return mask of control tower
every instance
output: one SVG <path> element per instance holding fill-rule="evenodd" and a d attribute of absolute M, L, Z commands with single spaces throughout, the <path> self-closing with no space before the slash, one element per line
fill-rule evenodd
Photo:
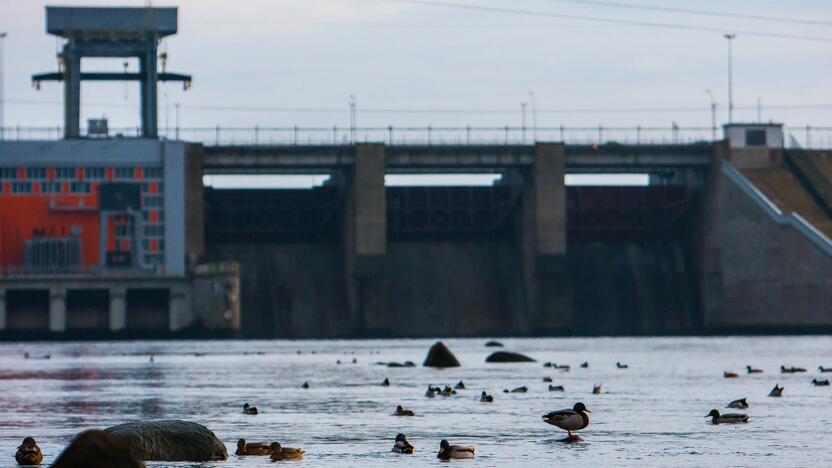
<path fill-rule="evenodd" d="M 139 81 L 141 85 L 141 136 L 147 138 L 157 138 L 157 81 L 182 81 L 187 90 L 192 76 L 165 72 L 166 55 L 162 56 L 162 72 L 157 72 L 158 46 L 161 39 L 177 33 L 177 7 L 158 8 L 146 7 L 46 7 L 46 30 L 50 34 L 62 37 L 67 40 L 60 55 L 60 68 L 57 72 L 32 75 L 32 81 L 37 84 L 42 81 L 64 81 L 65 138 L 80 138 L 80 90 L 82 81 Z M 139 57 L 139 73 L 115 72 L 81 72 L 81 60 L 85 57 Z"/>

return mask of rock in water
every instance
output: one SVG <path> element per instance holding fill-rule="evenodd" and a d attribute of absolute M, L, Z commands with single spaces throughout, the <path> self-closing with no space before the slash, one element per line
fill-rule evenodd
<path fill-rule="evenodd" d="M 536 360 L 522 354 L 513 352 L 505 351 L 498 351 L 493 353 L 487 357 L 485 362 L 492 363 L 503 363 L 526 362 L 536 362 Z"/>
<path fill-rule="evenodd" d="M 67 448 L 62 452 L 51 466 L 55 468 L 108 468 L 112 467 L 133 468 L 142 468 L 146 466 L 131 451 L 130 445 L 124 440 L 115 437 L 104 431 L 98 430 L 89 430 L 78 434 Z"/>
<path fill-rule="evenodd" d="M 501 342 L 494 340 L 493 340 L 485 343 L 485 347 L 503 347 L 503 345 Z"/>
<path fill-rule="evenodd" d="M 128 443 L 134 455 L 141 460 L 156 461 L 178 461 L 201 462 L 217 460 L 226 460 L 228 456 L 226 447 L 214 434 L 204 426 L 196 423 L 178 420 L 160 420 L 162 421 L 132 422 L 112 427 L 105 430 L 109 434 Z"/>
<path fill-rule="evenodd" d="M 460 363 L 451 351 L 440 341 L 432 345 L 428 352 L 422 366 L 429 367 L 436 367 L 440 368 L 455 367 L 460 367 Z"/>

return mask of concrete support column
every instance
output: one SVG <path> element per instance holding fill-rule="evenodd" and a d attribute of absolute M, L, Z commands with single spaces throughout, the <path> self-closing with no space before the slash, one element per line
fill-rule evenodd
<path fill-rule="evenodd" d="M 65 112 L 64 120 L 65 130 L 65 138 L 78 138 L 80 135 L 80 124 L 81 60 L 80 56 L 71 48 L 72 41 L 71 40 L 63 50 L 64 84 L 64 90 Z"/>
<path fill-rule="evenodd" d="M 571 294 L 566 253 L 566 216 L 565 153 L 563 144 L 540 143 L 535 145 L 535 162 L 524 183 L 521 235 L 528 321 L 532 333 L 537 334 L 565 333 L 570 331 L 572 326 Z"/>
<path fill-rule="evenodd" d="M 5 331 L 7 327 L 6 308 L 6 302 L 5 289 L 0 288 L 0 331 Z"/>
<path fill-rule="evenodd" d="M 352 173 L 347 178 L 347 190 L 344 227 L 344 248 L 347 291 L 350 304 L 352 331 L 364 332 L 373 328 L 372 323 L 377 323 L 376 318 L 381 317 L 386 308 L 386 279 L 384 275 L 386 271 L 386 195 L 384 182 L 385 170 L 385 148 L 383 144 L 358 144 L 355 148 L 355 161 Z"/>
<path fill-rule="evenodd" d="M 109 328 L 111 332 L 118 332 L 124 330 L 127 324 L 126 289 L 123 288 L 112 288 L 109 292 Z"/>
<path fill-rule="evenodd" d="M 51 288 L 49 292 L 49 329 L 53 332 L 62 332 L 66 331 L 67 322 L 66 311 L 66 291 L 61 288 Z"/>
<path fill-rule="evenodd" d="M 189 298 L 187 291 L 175 288 L 171 288 L 169 295 L 169 331 L 174 332 L 187 327 L 192 324 L 192 317 Z"/>
<path fill-rule="evenodd" d="M 142 128 L 142 136 L 146 138 L 155 138 L 158 136 L 157 121 L 157 51 L 155 44 L 156 39 L 152 37 L 146 38 L 152 46 L 148 49 L 147 53 L 140 57 L 139 61 L 140 65 L 140 72 L 142 76 L 141 87 L 141 106 Z"/>

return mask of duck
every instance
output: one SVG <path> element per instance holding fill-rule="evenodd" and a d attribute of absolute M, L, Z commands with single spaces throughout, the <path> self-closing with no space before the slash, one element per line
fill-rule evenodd
<path fill-rule="evenodd" d="M 415 416 L 415 413 L 411 410 L 406 410 L 400 405 L 398 405 L 395 410 L 394 415 L 395 416 Z"/>
<path fill-rule="evenodd" d="M 460 380 L 454 387 L 454 389 L 461 390 L 467 389 L 464 383 Z"/>
<path fill-rule="evenodd" d="M 414 447 L 407 439 L 404 433 L 397 434 L 392 452 L 396 453 L 405 454 L 412 454 L 414 451 Z"/>
<path fill-rule="evenodd" d="M 616 367 L 619 369 L 628 369 L 629 367 L 629 365 L 628 364 L 624 364 L 620 362 L 616 362 Z"/>
<path fill-rule="evenodd" d="M 433 387 L 429 385 L 425 393 L 425 397 L 430 398 L 435 398 L 437 393 L 434 387 Z"/>
<path fill-rule="evenodd" d="M 823 373 L 827 373 L 832 372 L 832 367 L 828 368 L 823 366 L 819 366 L 818 368 L 819 372 Z"/>
<path fill-rule="evenodd" d="M 746 369 L 748 374 L 763 373 L 763 371 L 762 369 L 752 368 L 752 366 L 748 365 L 747 364 Z"/>
<path fill-rule="evenodd" d="M 597 395 L 602 394 L 602 386 L 599 384 L 595 385 L 594 384 L 592 394 Z"/>
<path fill-rule="evenodd" d="M 566 409 L 550 412 L 542 416 L 543 420 L 547 423 L 555 426 L 568 432 L 568 438 L 573 439 L 572 432 L 584 429 L 589 425 L 589 416 L 585 413 L 591 413 L 582 402 L 578 402 L 570 409 Z"/>
<path fill-rule="evenodd" d="M 445 460 L 452 459 L 465 459 L 474 458 L 475 454 L 475 449 L 474 447 L 459 445 L 450 445 L 447 440 L 443 439 L 440 443 L 440 447 L 438 453 L 437 458 Z"/>
<path fill-rule="evenodd" d="M 40 465 L 43 461 L 43 453 L 33 437 L 26 437 L 16 451 L 15 459 L 19 465 Z"/>
<path fill-rule="evenodd" d="M 251 406 L 247 403 L 244 403 L 243 408 L 243 414 L 250 415 L 257 415 L 259 410 L 255 407 Z"/>
<path fill-rule="evenodd" d="M 549 362 L 547 362 L 543 364 L 544 369 L 545 368 L 549 368 L 554 367 L 553 363 Z"/>
<path fill-rule="evenodd" d="M 589 368 L 589 363 L 586 361 L 584 361 L 584 362 L 580 364 L 580 368 Z"/>
<path fill-rule="evenodd" d="M 553 367 L 556 369 L 568 372 L 571 368 L 571 366 L 569 365 L 554 365 Z"/>
<path fill-rule="evenodd" d="M 728 408 L 741 409 L 747 409 L 749 406 L 745 397 L 743 397 L 743 398 L 731 401 L 726 407 Z"/>
<path fill-rule="evenodd" d="M 709 414 L 705 416 L 705 418 L 712 417 L 712 424 L 729 424 L 744 423 L 748 422 L 749 416 L 746 414 L 731 413 L 720 415 L 719 411 L 715 409 L 712 409 Z"/>
<path fill-rule="evenodd" d="M 390 384 L 389 379 L 385 377 L 381 384 L 379 385 L 386 387 L 390 386 Z"/>
<path fill-rule="evenodd" d="M 784 387 L 780 387 L 778 382 L 775 386 L 770 392 L 768 396 L 771 397 L 781 397 L 784 389 Z"/>
<path fill-rule="evenodd" d="M 563 385 L 551 385 L 551 383 L 548 387 L 549 392 L 553 391 L 557 391 L 561 392 L 565 391 L 565 389 Z"/>
<path fill-rule="evenodd" d="M 723 374 L 724 378 L 738 378 L 739 376 L 737 373 L 733 372 L 724 371 Z"/>
<path fill-rule="evenodd" d="M 301 386 L 302 389 L 308 389 L 310 388 L 310 384 L 309 386 L 308 381 L 305 381 Z"/>
<path fill-rule="evenodd" d="M 295 448 L 283 447 L 279 442 L 273 442 L 270 447 L 272 451 L 270 459 L 273 461 L 290 460 L 298 460 L 302 459 L 305 453 L 303 450 Z"/>
<path fill-rule="evenodd" d="M 799 373 L 806 372 L 806 369 L 792 366 L 787 368 L 785 366 L 781 365 L 780 367 L 781 371 L 781 373 Z"/>
<path fill-rule="evenodd" d="M 481 395 L 480 402 L 486 402 L 491 403 L 495 400 L 494 399 L 492 395 L 488 395 L 485 391 L 482 391 Z"/>
<path fill-rule="evenodd" d="M 814 386 L 830 386 L 830 383 L 828 379 L 821 380 L 815 379 L 814 380 L 813 378 L 812 383 Z"/>
<path fill-rule="evenodd" d="M 544 383 L 549 383 L 553 382 L 553 379 L 550 377 L 546 376 L 542 378 L 542 379 Z"/>
<path fill-rule="evenodd" d="M 445 397 L 449 397 L 456 394 L 456 391 L 449 386 L 447 384 L 439 393 L 440 395 Z"/>
<path fill-rule="evenodd" d="M 238 440 L 237 447 L 235 454 L 239 456 L 264 456 L 272 454 L 272 449 L 269 444 L 261 443 L 247 443 L 246 440 L 242 438 Z"/>

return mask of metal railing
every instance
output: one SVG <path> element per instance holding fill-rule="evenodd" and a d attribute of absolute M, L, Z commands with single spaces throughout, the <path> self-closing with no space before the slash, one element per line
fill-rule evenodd
<path fill-rule="evenodd" d="M 158 132 L 161 138 L 198 142 L 208 145 L 345 145 L 364 142 L 383 142 L 389 145 L 406 145 L 410 144 L 433 145 L 486 144 L 499 145 L 531 144 L 537 141 L 561 141 L 568 144 L 685 144 L 714 141 L 714 135 L 719 140 L 721 132 L 711 127 L 653 126 L 568 126 L 546 127 L 496 126 L 376 126 L 354 127 L 333 125 L 325 127 L 287 127 L 265 126 L 241 127 L 228 126 L 200 127 L 161 127 Z M 803 148 L 832 148 L 832 126 L 806 126 L 785 127 L 786 147 L 798 145 Z M 63 137 L 63 127 L 30 127 L 14 126 L 1 129 L 2 139 L 13 141 L 56 140 Z M 111 127 L 109 138 L 134 138 L 142 134 L 139 127 Z M 82 128 L 82 135 L 88 133 Z"/>

